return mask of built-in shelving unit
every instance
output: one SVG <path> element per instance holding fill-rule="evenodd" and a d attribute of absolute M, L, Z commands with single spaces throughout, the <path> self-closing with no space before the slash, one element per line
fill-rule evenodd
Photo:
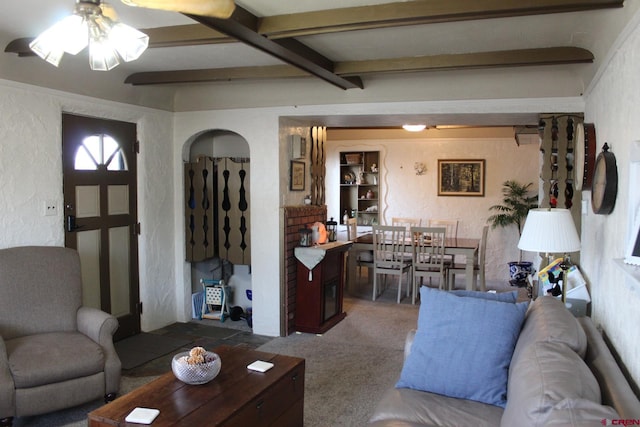
<path fill-rule="evenodd" d="M 340 222 L 344 223 L 343 217 L 345 213 L 350 217 L 355 217 L 359 226 L 367 226 L 379 224 L 379 215 L 380 205 L 379 201 L 380 193 L 379 179 L 380 173 L 379 151 L 351 151 L 349 152 L 340 152 Z"/>

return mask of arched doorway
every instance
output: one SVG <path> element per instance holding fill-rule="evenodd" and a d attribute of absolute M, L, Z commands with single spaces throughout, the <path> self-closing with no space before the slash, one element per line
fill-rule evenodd
<path fill-rule="evenodd" d="M 222 130 L 207 130 L 194 136 L 183 151 L 184 169 L 185 251 L 185 258 L 191 267 L 191 290 L 193 301 L 193 311 L 195 315 L 200 302 L 195 300 L 202 289 L 201 278 L 215 279 L 224 278 L 232 290 L 230 301 L 231 306 L 240 306 L 246 309 L 252 306 L 246 291 L 251 289 L 250 267 L 251 263 L 250 214 L 250 170 L 249 145 L 244 138 L 233 132 Z"/>

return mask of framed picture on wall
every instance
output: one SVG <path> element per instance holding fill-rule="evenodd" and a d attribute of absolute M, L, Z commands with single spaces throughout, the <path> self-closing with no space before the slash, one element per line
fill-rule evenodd
<path fill-rule="evenodd" d="M 304 191 L 305 187 L 305 163 L 300 161 L 291 161 L 290 170 L 290 191 Z"/>
<path fill-rule="evenodd" d="M 477 160 L 473 159 L 465 160 L 448 160 L 438 159 L 438 196 L 484 196 L 485 178 L 485 159 Z"/>

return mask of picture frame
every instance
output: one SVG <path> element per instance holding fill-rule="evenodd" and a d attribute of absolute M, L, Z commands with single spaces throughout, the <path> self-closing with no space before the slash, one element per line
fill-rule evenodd
<path fill-rule="evenodd" d="M 290 170 L 290 191 L 304 191 L 305 187 L 305 162 L 297 161 L 291 161 Z"/>
<path fill-rule="evenodd" d="M 485 193 L 485 159 L 438 159 L 438 196 L 469 196 L 484 197 Z"/>

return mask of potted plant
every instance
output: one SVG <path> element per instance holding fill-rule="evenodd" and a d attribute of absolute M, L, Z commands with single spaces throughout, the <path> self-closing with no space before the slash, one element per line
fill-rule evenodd
<path fill-rule="evenodd" d="M 506 227 L 515 226 L 520 237 L 529 210 L 537 207 L 538 198 L 537 194 L 531 194 L 530 189 L 533 183 L 523 184 L 513 180 L 508 180 L 503 183 L 503 197 L 502 204 L 491 206 L 489 209 L 495 213 L 488 218 L 488 221 L 494 229 L 498 227 Z M 523 252 L 520 249 L 518 261 L 508 262 L 511 278 L 510 284 L 515 285 L 526 285 L 526 279 L 527 275 L 532 273 L 532 262 L 522 262 L 522 256 Z"/>

